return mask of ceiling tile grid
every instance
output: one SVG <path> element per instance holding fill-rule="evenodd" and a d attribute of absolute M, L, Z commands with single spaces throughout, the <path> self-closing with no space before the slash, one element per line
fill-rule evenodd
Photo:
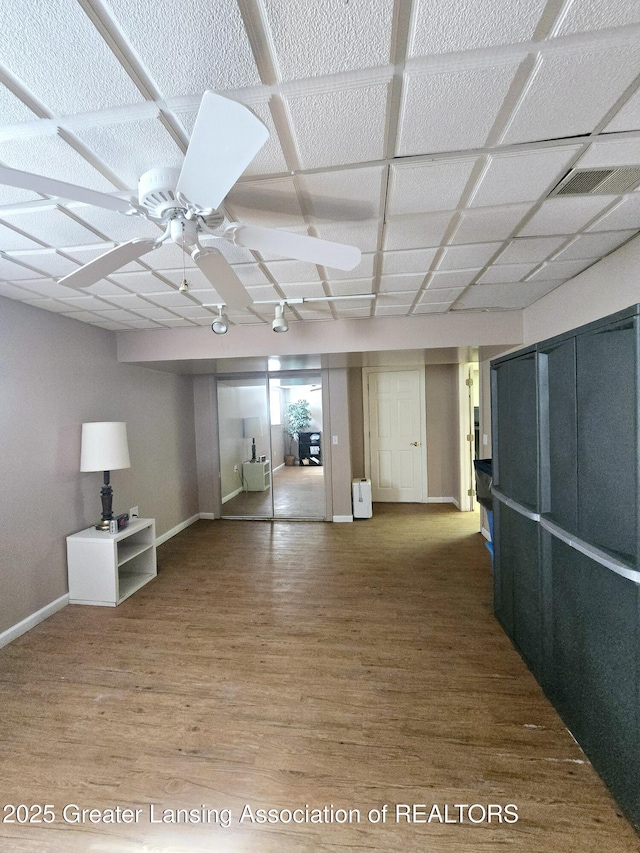
<path fill-rule="evenodd" d="M 16 0 L 3 8 L 0 36 L 0 165 L 135 201 L 139 176 L 150 168 L 181 167 L 203 92 L 208 88 L 249 107 L 268 129 L 269 138 L 228 193 L 224 219 L 357 246 L 363 257 L 353 270 L 340 270 L 230 243 L 218 234 L 201 233 L 202 245 L 221 252 L 254 302 L 249 310 L 231 312 L 235 324 L 271 323 L 273 306 L 255 303 L 332 296 L 343 299 L 291 307 L 297 322 L 457 311 L 520 310 L 620 246 L 640 232 L 640 193 L 636 184 L 617 194 L 548 196 L 572 169 L 640 168 L 640 11 L 635 0 L 566 0 L 562 4 L 535 0 L 377 0 L 282 3 L 278 1 L 191 0 L 188 15 L 177 15 L 168 0 L 51 0 L 45 5 Z M 206 325 L 222 298 L 188 253 L 168 242 L 83 289 L 57 281 L 112 248 L 137 238 L 158 239 L 163 229 L 143 216 L 128 216 L 44 191 L 36 181 L 26 188 L 0 183 L 0 295 L 111 330 Z M 189 294 L 178 292 L 185 277 Z"/>

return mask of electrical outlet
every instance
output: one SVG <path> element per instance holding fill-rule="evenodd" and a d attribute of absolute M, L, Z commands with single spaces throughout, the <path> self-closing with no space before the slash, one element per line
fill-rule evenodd
<path fill-rule="evenodd" d="M 234 473 L 239 473 L 239 467 L 236 463 L 236 465 L 234 465 Z"/>
<path fill-rule="evenodd" d="M 140 507 L 136 506 L 129 509 L 129 515 L 130 519 L 139 516 L 139 508 Z"/>

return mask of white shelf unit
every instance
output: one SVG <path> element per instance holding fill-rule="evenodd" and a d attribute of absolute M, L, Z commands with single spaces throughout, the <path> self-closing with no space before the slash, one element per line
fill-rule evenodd
<path fill-rule="evenodd" d="M 92 527 L 67 537 L 67 554 L 69 593 L 69 603 L 115 607 L 151 580 L 157 575 L 155 519 L 135 519 L 119 533 L 113 534 Z"/>
<path fill-rule="evenodd" d="M 267 461 L 257 461 L 256 462 L 248 461 L 243 463 L 243 479 L 245 491 L 265 491 L 271 486 L 271 478 L 270 463 L 268 459 Z"/>

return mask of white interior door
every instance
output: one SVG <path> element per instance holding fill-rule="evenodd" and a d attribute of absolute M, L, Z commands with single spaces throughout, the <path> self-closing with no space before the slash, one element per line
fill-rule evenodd
<path fill-rule="evenodd" d="M 424 418 L 424 372 L 420 369 L 391 371 L 372 371 L 368 373 L 369 473 L 372 484 L 372 500 L 382 502 L 424 502 L 426 494 L 426 456 Z"/>

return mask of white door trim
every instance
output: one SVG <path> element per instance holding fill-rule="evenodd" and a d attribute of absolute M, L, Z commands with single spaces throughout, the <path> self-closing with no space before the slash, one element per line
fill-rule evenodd
<path fill-rule="evenodd" d="M 420 502 L 427 502 L 428 498 L 427 477 L 427 446 L 426 423 L 426 391 L 425 364 L 413 365 L 409 364 L 392 367 L 366 367 L 362 369 L 363 397 L 364 446 L 365 468 L 365 477 L 371 479 L 371 452 L 369 406 L 369 379 L 372 374 L 418 371 L 419 376 L 420 444 L 421 468 L 421 495 Z"/>

